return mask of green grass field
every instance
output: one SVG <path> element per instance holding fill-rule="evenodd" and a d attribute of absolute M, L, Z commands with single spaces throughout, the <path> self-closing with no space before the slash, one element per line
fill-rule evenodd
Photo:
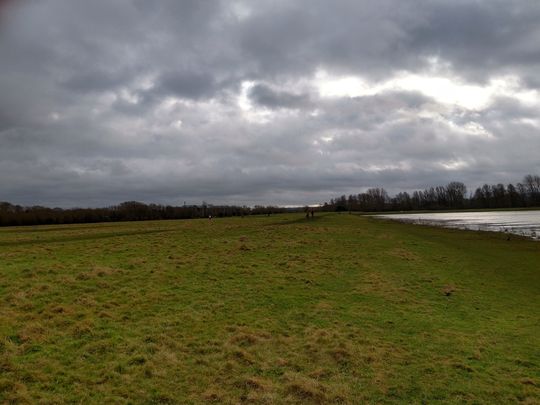
<path fill-rule="evenodd" d="M 345 214 L 327 214 L 308 221 L 301 215 L 292 214 L 280 216 L 0 229 L 0 403 L 352 403 L 540 403 L 540 243 L 517 238 L 507 241 L 504 235 L 415 226 Z"/>

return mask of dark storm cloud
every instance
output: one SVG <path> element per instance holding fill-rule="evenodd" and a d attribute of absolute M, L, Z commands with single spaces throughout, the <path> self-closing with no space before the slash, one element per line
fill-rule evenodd
<path fill-rule="evenodd" d="M 392 71 L 428 69 L 430 58 L 437 57 L 449 63 L 452 69 L 469 74 L 471 79 L 484 80 L 495 72 L 522 72 L 525 79 L 533 80 L 537 77 L 534 71 L 540 64 L 540 53 L 537 43 L 540 33 L 537 22 L 540 18 L 540 3 L 516 0 L 470 1 L 466 0 L 448 1 L 431 0 L 406 2 L 383 0 L 378 2 L 341 0 L 330 2 L 319 0 L 299 0 L 276 7 L 270 2 L 258 7 L 253 16 L 242 28 L 242 44 L 245 53 L 256 62 L 262 74 L 282 75 L 286 72 L 300 75 L 320 67 L 364 74 L 380 79 Z"/>
<path fill-rule="evenodd" d="M 61 84 L 72 91 L 81 93 L 90 92 L 97 92 L 113 90 L 124 84 L 125 84 L 125 78 L 117 72 L 95 71 L 89 71 L 77 74 L 76 74 L 67 79 Z"/>
<path fill-rule="evenodd" d="M 75 205 L 104 205 L 125 200 L 174 203 L 206 201 L 236 203 L 311 203 L 378 185 L 393 190 L 421 188 L 460 179 L 472 186 L 485 182 L 518 181 L 527 172 L 540 172 L 539 100 L 540 66 L 540 3 L 513 0 L 469 1 L 420 0 L 407 2 L 395 0 L 367 1 L 338 0 L 250 1 L 191 0 L 150 2 L 139 0 L 105 1 L 21 0 L 2 10 L 0 30 L 0 199 L 26 204 Z M 488 97 L 488 102 L 466 107 L 470 92 L 457 97 L 458 104 L 444 102 L 444 88 L 438 98 L 420 84 L 408 89 L 387 82 L 408 74 L 449 77 L 454 84 L 490 86 L 495 79 L 506 81 L 506 90 Z M 368 89 L 349 96 L 342 90 L 325 96 L 318 86 L 341 76 L 362 78 Z"/>
<path fill-rule="evenodd" d="M 388 125 L 391 118 L 397 112 L 409 111 L 412 116 L 421 110 L 422 106 L 433 101 L 425 96 L 417 92 L 390 91 L 384 93 L 375 95 L 324 101 L 320 101 L 321 111 L 321 120 L 323 120 L 323 125 L 333 127 L 337 129 L 361 129 L 365 131 L 376 129 L 378 127 Z"/>
<path fill-rule="evenodd" d="M 450 62 L 462 74 L 469 74 L 473 80 L 487 79 L 496 72 L 505 73 L 519 72 L 525 80 L 535 81 L 537 77 L 535 70 L 540 66 L 540 52 L 536 44 L 540 36 L 538 25 L 540 18 L 540 3 L 533 1 L 507 1 L 501 0 L 472 2 L 463 0 L 448 2 L 429 2 L 420 12 L 423 16 L 423 22 L 412 31 L 413 46 L 418 47 L 433 55 L 439 55 Z"/>
<path fill-rule="evenodd" d="M 160 79 L 157 89 L 157 93 L 173 95 L 182 98 L 196 99 L 205 98 L 209 98 L 213 96 L 218 88 L 213 76 L 209 73 L 191 72 L 172 72 L 163 75 Z"/>
<path fill-rule="evenodd" d="M 302 0 L 291 2 L 280 2 L 281 7 L 276 7 L 270 2 L 265 2 L 256 9 L 252 17 L 241 28 L 241 40 L 242 48 L 246 55 L 255 62 L 259 72 L 264 75 L 270 74 L 278 77 L 287 74 L 301 75 L 321 67 L 325 67 L 349 72 L 353 71 L 373 74 L 377 76 L 389 70 L 409 66 L 414 58 L 402 44 L 407 40 L 406 26 L 419 24 L 414 7 L 407 6 L 402 2 L 339 1 L 331 2 L 318 0 L 312 1 Z M 400 59 L 400 66 L 392 65 Z"/>
<path fill-rule="evenodd" d="M 273 109 L 276 108 L 306 108 L 312 104 L 309 94 L 303 94 L 293 93 L 286 91 L 273 89 L 266 85 L 262 84 L 258 84 L 250 89 L 249 95 L 253 102 L 261 106 Z"/>

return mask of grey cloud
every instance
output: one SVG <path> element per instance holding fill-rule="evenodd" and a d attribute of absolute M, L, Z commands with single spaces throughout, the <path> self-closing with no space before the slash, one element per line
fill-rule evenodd
<path fill-rule="evenodd" d="M 536 119 L 539 117 L 537 108 L 525 104 L 517 99 L 508 97 L 498 97 L 489 108 L 483 111 L 475 113 L 473 119 L 481 119 L 482 122 L 501 122 L 510 121 L 516 119 Z"/>

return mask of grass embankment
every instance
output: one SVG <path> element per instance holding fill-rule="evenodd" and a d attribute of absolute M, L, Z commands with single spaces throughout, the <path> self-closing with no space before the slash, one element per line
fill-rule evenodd
<path fill-rule="evenodd" d="M 297 215 L 265 217 L 1 229 L 0 239 L 0 402 L 162 403 L 240 403 L 325 403 L 444 402 L 499 403 L 540 401 L 540 243 L 517 239 L 506 241 L 502 235 L 413 226 L 352 215 L 330 214 L 308 221 Z"/>

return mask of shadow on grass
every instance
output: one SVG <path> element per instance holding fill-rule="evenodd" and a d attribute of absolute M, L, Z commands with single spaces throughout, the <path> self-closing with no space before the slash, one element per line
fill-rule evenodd
<path fill-rule="evenodd" d="M 156 230 L 136 231 L 124 232 L 106 233 L 83 235 L 75 235 L 56 238 L 50 238 L 26 240 L 4 241 L 0 243 L 0 247 L 17 246 L 34 245 L 55 243 L 59 243 L 81 241 L 96 240 L 119 237 L 129 236 L 144 235 L 159 233 L 175 232 L 175 229 L 161 230 Z"/>
<path fill-rule="evenodd" d="M 0 229 L 0 234 L 5 233 L 5 234 L 22 233 L 37 233 L 60 232 L 80 230 L 84 230 L 103 229 L 117 227 L 119 223 L 131 223 L 128 221 L 121 221 L 119 222 L 102 223 L 93 224 L 89 223 L 85 224 L 55 224 L 33 225 L 25 225 L 2 227 Z"/>
<path fill-rule="evenodd" d="M 325 215 L 315 215 L 317 216 L 307 218 L 304 216 L 298 218 L 293 220 L 285 219 L 279 222 L 273 222 L 266 225 L 269 226 L 279 225 L 281 226 L 285 225 L 304 224 L 308 224 L 312 223 L 317 222 L 323 219 Z"/>

